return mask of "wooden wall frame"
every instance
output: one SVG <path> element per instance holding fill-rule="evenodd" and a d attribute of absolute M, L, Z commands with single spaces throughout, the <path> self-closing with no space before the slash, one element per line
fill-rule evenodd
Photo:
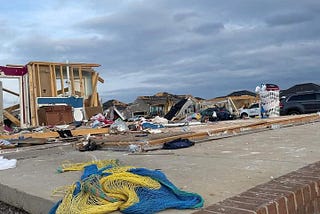
<path fill-rule="evenodd" d="M 99 64 L 89 63 L 67 63 L 45 62 L 31 62 L 27 64 L 28 73 L 29 95 L 30 93 L 29 100 L 30 104 L 31 126 L 38 126 L 38 107 L 36 102 L 37 98 L 42 96 L 42 92 L 41 87 L 42 84 L 49 84 L 47 83 L 42 83 L 40 77 L 43 69 L 40 69 L 40 66 L 47 66 L 49 71 L 50 80 L 49 85 L 50 83 L 51 96 L 56 97 L 60 95 L 64 96 L 66 91 L 72 96 L 78 96 L 79 94 L 76 94 L 75 85 L 75 80 L 79 80 L 80 87 L 80 97 L 84 97 L 88 95 L 90 98 L 87 102 L 89 105 L 85 107 L 97 107 L 100 105 L 98 96 L 97 89 L 98 82 L 104 82 L 97 72 L 95 72 L 93 68 L 101 66 Z M 91 77 L 91 93 L 88 92 L 83 83 L 85 78 L 88 78 L 88 76 Z M 65 88 L 65 80 L 71 87 Z M 75 74 L 76 69 L 77 70 L 79 79 L 76 79 Z M 61 84 L 61 90 L 58 90 L 57 84 Z M 67 65 L 69 68 L 69 73 L 65 73 L 64 71 L 68 72 Z M 84 75 L 84 72 L 89 72 L 89 74 Z M 56 78 L 59 76 L 60 77 L 60 81 Z M 71 90 L 70 92 L 67 90 Z"/>

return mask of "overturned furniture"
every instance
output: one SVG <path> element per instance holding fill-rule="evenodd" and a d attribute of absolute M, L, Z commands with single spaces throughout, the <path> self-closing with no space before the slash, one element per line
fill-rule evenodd
<path fill-rule="evenodd" d="M 30 62 L 24 66 L 0 66 L 1 76 L 15 76 L 19 77 L 20 93 L 20 103 L 18 107 L 20 108 L 20 118 L 15 119 L 9 115 L 5 115 L 9 120 L 14 119 L 15 124 L 25 127 L 29 126 L 48 125 L 66 124 L 73 121 L 77 121 L 88 118 L 97 113 L 102 111 L 101 105 L 97 91 L 98 82 L 105 82 L 93 68 L 101 66 L 98 64 L 76 63 L 34 62 Z"/>

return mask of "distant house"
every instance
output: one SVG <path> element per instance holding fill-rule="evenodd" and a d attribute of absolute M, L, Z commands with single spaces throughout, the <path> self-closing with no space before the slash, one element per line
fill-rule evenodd
<path fill-rule="evenodd" d="M 163 116 L 168 113 L 172 106 L 173 106 L 181 100 L 192 95 L 176 95 L 170 94 L 166 92 L 161 92 L 151 96 L 139 96 L 131 105 L 127 107 L 126 112 L 126 116 L 130 117 L 128 114 L 131 114 L 131 117 L 137 115 L 152 116 Z"/>
<path fill-rule="evenodd" d="M 103 103 L 103 110 L 106 110 L 111 107 L 115 106 L 117 109 L 122 111 L 123 110 L 129 105 L 127 104 L 117 100 L 111 99 L 113 100 L 109 100 Z"/>
<path fill-rule="evenodd" d="M 124 115 L 126 109 L 128 105 L 128 104 L 122 102 L 117 100 L 111 99 L 113 100 L 108 100 L 107 102 L 103 103 L 103 107 L 104 113 L 107 118 L 107 119 L 112 120 L 116 120 L 114 119 L 120 118 L 123 120 L 127 119 Z"/>
<path fill-rule="evenodd" d="M 280 91 L 280 97 L 287 96 L 294 93 L 298 92 L 307 91 L 320 91 L 320 85 L 318 85 L 314 83 L 306 83 L 302 84 L 298 84 L 291 87 L 285 90 Z"/>
<path fill-rule="evenodd" d="M 243 107 L 247 107 L 251 104 L 259 101 L 259 98 L 256 93 L 246 90 L 239 90 L 241 91 L 236 91 L 229 94 L 225 96 L 218 97 L 211 99 L 207 100 L 202 103 L 203 107 L 210 107 L 214 106 L 225 107 L 231 112 L 235 113 L 235 114 L 239 113 L 238 110 L 239 109 Z"/>
<path fill-rule="evenodd" d="M 236 91 L 231 93 L 226 96 L 229 97 L 235 97 L 246 96 L 250 96 L 255 97 L 256 95 L 256 93 L 246 90 L 239 90 L 241 91 Z"/>
<path fill-rule="evenodd" d="M 183 119 L 192 114 L 198 112 L 199 109 L 200 111 L 200 102 L 204 100 L 191 97 L 189 97 L 181 100 L 173 106 L 172 107 L 170 110 L 164 117 L 165 118 L 169 120 L 179 120 Z"/>

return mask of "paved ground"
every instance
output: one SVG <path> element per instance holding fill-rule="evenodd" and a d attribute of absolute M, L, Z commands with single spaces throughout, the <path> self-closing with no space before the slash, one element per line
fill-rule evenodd
<path fill-rule="evenodd" d="M 320 123 L 278 129 L 246 135 L 222 139 L 199 144 L 189 148 L 171 151 L 163 150 L 154 151 L 145 155 L 128 154 L 123 152 L 101 151 L 86 152 L 82 153 L 75 150 L 70 146 L 65 146 L 42 150 L 13 153 L 4 155 L 7 158 L 18 158 L 17 168 L 4 171 L 0 171 L 0 200 L 23 208 L 32 213 L 47 213 L 55 201 L 59 199 L 52 197 L 51 193 L 55 188 L 70 184 L 79 179 L 80 172 L 72 172 L 57 174 L 54 170 L 65 160 L 76 162 L 88 161 L 94 158 L 101 159 L 119 159 L 122 164 L 155 169 L 161 169 L 174 184 L 187 191 L 196 192 L 203 196 L 206 206 L 237 194 L 259 184 L 269 181 L 273 178 L 283 175 L 320 159 L 320 131 Z M 163 213 L 192 213 L 192 210 L 177 211 L 172 209 Z"/>
<path fill-rule="evenodd" d="M 28 213 L 22 210 L 12 206 L 4 203 L 0 201 L 0 214 L 28 214 Z"/>

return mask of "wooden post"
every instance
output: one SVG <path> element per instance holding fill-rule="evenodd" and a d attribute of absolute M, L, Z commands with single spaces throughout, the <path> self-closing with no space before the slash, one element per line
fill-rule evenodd
<path fill-rule="evenodd" d="M 62 94 L 64 94 L 64 83 L 63 68 L 61 64 L 60 66 L 60 72 L 61 86 Z"/>
<path fill-rule="evenodd" d="M 51 64 L 49 65 L 50 75 L 50 79 L 51 83 L 50 81 L 51 92 L 51 96 L 54 97 L 56 96 L 55 92 L 56 94 L 55 86 L 53 85 L 57 84 L 54 82 L 56 82 L 54 77 L 53 75 L 54 71 Z"/>
<path fill-rule="evenodd" d="M 53 71 L 52 75 L 52 79 L 54 91 L 54 95 L 52 96 L 57 97 L 57 87 L 56 74 L 55 65 L 52 65 L 52 69 Z"/>
<path fill-rule="evenodd" d="M 38 122 L 37 121 L 37 114 L 36 99 L 37 97 L 35 93 L 35 87 L 36 85 L 34 80 L 35 66 L 33 63 L 31 67 L 31 65 L 27 65 L 29 78 L 29 84 L 30 102 L 31 120 L 31 124 L 32 126 L 36 126 Z"/>
<path fill-rule="evenodd" d="M 90 107 L 97 106 L 97 89 L 98 75 L 95 71 L 93 74 L 92 72 L 92 93 L 90 103 Z"/>
<path fill-rule="evenodd" d="M 37 70 L 34 72 L 36 72 L 37 82 L 36 80 L 37 84 L 37 97 L 41 97 L 42 95 L 41 85 L 40 72 L 40 66 L 41 65 L 37 64 Z"/>
<path fill-rule="evenodd" d="M 70 75 L 71 89 L 71 95 L 75 96 L 73 95 L 75 95 L 75 91 L 74 78 L 74 70 L 73 66 L 71 66 L 70 71 Z"/>
<path fill-rule="evenodd" d="M 83 79 L 82 74 L 82 69 L 80 65 L 79 67 L 79 72 L 80 86 L 80 96 L 83 97 L 84 95 Z"/>

